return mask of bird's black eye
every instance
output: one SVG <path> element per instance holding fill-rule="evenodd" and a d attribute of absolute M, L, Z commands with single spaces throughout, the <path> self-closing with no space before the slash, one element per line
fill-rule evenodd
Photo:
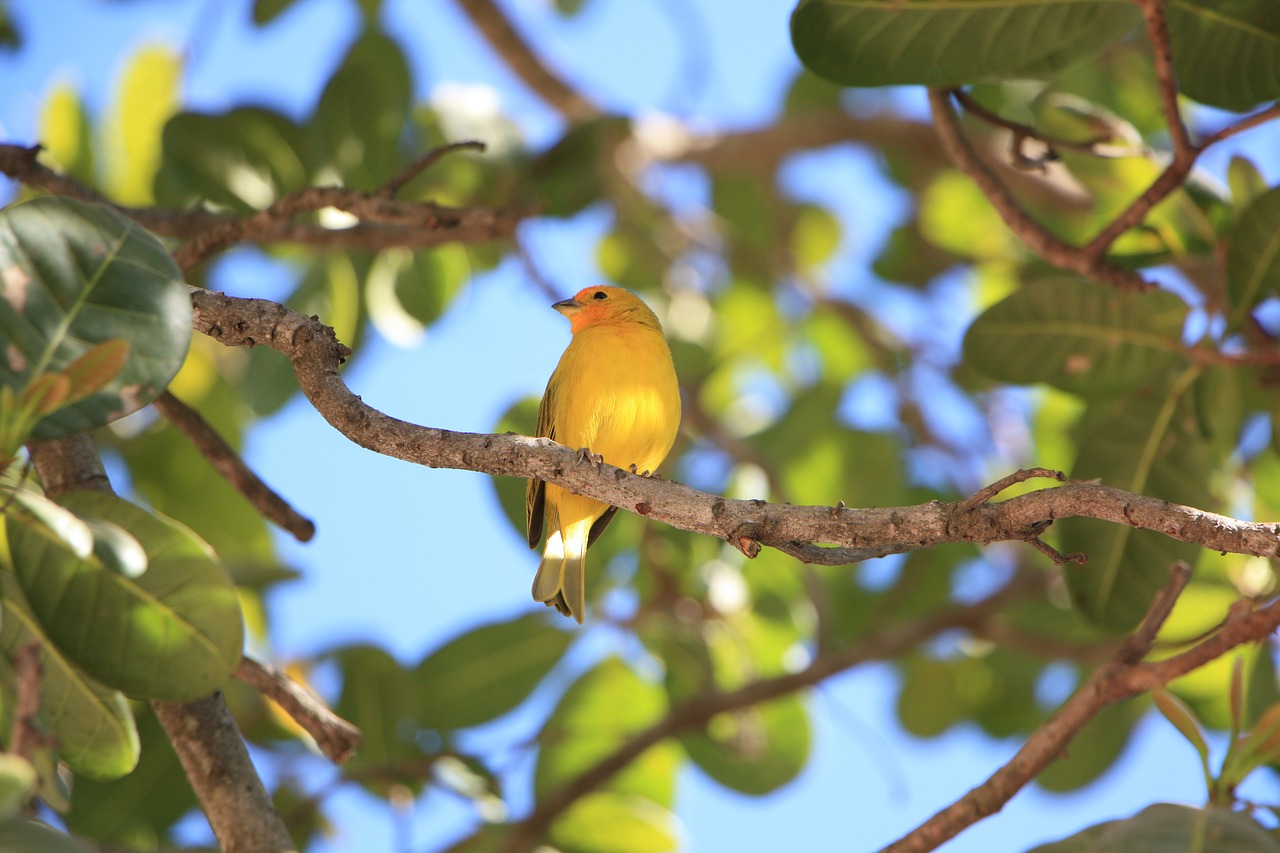
<path fill-rule="evenodd" d="M 591 296 L 595 300 L 600 301 L 604 300 L 608 298 L 608 294 L 601 290 L 602 291 L 597 291 Z"/>

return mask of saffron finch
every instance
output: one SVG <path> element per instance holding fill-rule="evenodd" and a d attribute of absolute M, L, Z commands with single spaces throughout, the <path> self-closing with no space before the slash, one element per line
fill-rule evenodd
<path fill-rule="evenodd" d="M 663 461 L 677 437 L 681 408 L 677 381 L 669 348 L 656 315 L 637 296 L 619 287 L 601 286 L 582 289 L 574 297 L 551 306 L 570 320 L 572 338 L 550 379 L 539 408 L 536 434 L 572 448 L 589 450 L 611 465 L 651 472 Z M 530 479 L 526 492 L 527 533 L 530 547 L 537 549 L 546 525 L 546 543 L 532 590 L 533 597 L 582 623 L 584 615 L 584 576 L 586 551 L 611 520 L 617 509 L 591 498 L 576 495 L 556 485 Z"/>

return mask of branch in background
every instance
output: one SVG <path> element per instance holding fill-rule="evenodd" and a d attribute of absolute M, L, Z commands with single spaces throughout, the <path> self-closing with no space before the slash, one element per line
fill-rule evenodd
<path fill-rule="evenodd" d="M 1137 274 L 1108 264 L 1102 257 L 1102 252 L 1094 253 L 1066 242 L 1054 235 L 1025 211 L 1005 186 L 978 156 L 961 129 L 950 102 L 952 95 L 950 91 L 930 89 L 929 99 L 939 139 L 956 166 L 975 182 L 1009 228 L 1035 253 L 1059 268 L 1127 290 L 1149 290 L 1154 286 Z"/>
<path fill-rule="evenodd" d="M 473 151 L 482 154 L 486 149 L 486 145 L 483 141 L 472 140 L 451 143 L 435 148 L 413 162 L 398 174 L 375 191 L 374 195 L 381 198 L 392 199 L 410 182 L 420 174 L 424 172 L 445 156 L 460 151 Z"/>
<path fill-rule="evenodd" d="M 15 656 L 14 667 L 16 671 L 14 704 L 12 711 L 12 722 L 7 751 L 29 760 L 36 748 L 46 743 L 47 739 L 38 726 L 37 717 L 40 708 L 42 667 L 40 659 L 40 644 L 34 641 L 19 648 Z"/>
<path fill-rule="evenodd" d="M 637 734 L 561 788 L 540 800 L 532 813 L 513 825 L 502 849 L 508 853 L 533 849 L 554 820 L 578 799 L 596 789 L 653 746 L 674 735 L 706 725 L 716 715 L 758 705 L 813 686 L 830 677 L 864 663 L 894 658 L 943 632 L 979 626 L 1012 604 L 1040 591 L 1046 581 L 1045 574 L 1028 572 L 1020 574 L 986 599 L 965 607 L 950 607 L 907 623 L 873 632 L 855 646 L 830 650 L 817 656 L 807 667 L 792 673 L 753 682 L 731 691 L 704 693 L 672 708 L 660 721 Z"/>
<path fill-rule="evenodd" d="M 362 736 L 358 728 L 336 714 L 320 699 L 304 686 L 295 681 L 283 670 L 276 666 L 259 662 L 246 656 L 241 659 L 235 671 L 236 678 L 256 689 L 279 706 L 312 737 L 323 754 L 338 765 L 347 761 L 361 744 Z"/>
<path fill-rule="evenodd" d="M 311 520 L 302 516 L 282 497 L 263 482 L 245 463 L 234 450 L 199 414 L 166 390 L 153 402 L 156 409 L 194 444 L 197 449 L 224 478 L 263 516 L 291 534 L 300 542 L 307 542 L 315 535 L 315 525 Z"/>
<path fill-rule="evenodd" d="M 135 208 L 114 204 L 97 192 L 37 162 L 39 148 L 0 144 L 0 172 L 25 184 L 56 195 L 107 205 L 162 237 L 192 240 L 178 250 L 177 259 L 184 270 L 237 242 L 250 240 L 260 244 L 299 243 L 315 248 L 380 250 L 392 247 L 423 249 L 450 243 L 475 243 L 503 239 L 511 235 L 524 212 L 473 208 L 451 208 L 429 203 L 396 202 L 389 198 L 340 187 L 311 187 L 286 195 L 270 207 L 247 217 L 198 209 Z M 358 216 L 362 221 L 348 228 L 332 228 L 313 222 L 292 222 L 292 216 L 331 206 Z M 422 171 L 422 159 L 407 169 Z"/>
<path fill-rule="evenodd" d="M 982 784 L 885 849 L 882 853 L 921 853 L 932 850 L 984 818 L 996 813 L 1023 787 L 1064 752 L 1072 739 L 1103 707 L 1158 688 L 1241 645 L 1264 640 L 1280 625 L 1280 600 L 1255 611 L 1247 601 L 1236 602 L 1219 631 L 1183 654 L 1155 662 L 1141 663 L 1191 574 L 1187 564 L 1176 564 L 1166 585 L 1155 597 L 1142 624 L 1106 666 L 1096 671 L 1041 728 L 1032 735 L 1015 756 Z"/>
<path fill-rule="evenodd" d="M 150 703 L 181 761 L 187 777 L 222 848 L 225 853 L 274 853 L 294 850 L 294 845 L 251 761 L 242 738 L 220 692 L 189 703 L 154 701 Z M 31 460 L 49 497 L 83 488 L 111 494 L 111 486 L 90 435 L 80 434 L 63 439 L 29 444 Z"/>
<path fill-rule="evenodd" d="M 774 547 L 813 563 L 837 565 L 954 542 L 1024 541 L 1040 535 L 1053 520 L 1079 515 L 1130 527 L 1148 529 L 1213 550 L 1273 557 L 1280 549 L 1280 525 L 1239 520 L 1093 483 L 1072 483 L 977 507 L 937 502 L 899 508 L 860 508 L 775 505 L 761 500 L 737 500 L 709 494 L 676 482 L 638 476 L 616 467 L 583 459 L 578 452 L 546 439 L 456 432 L 410 424 L 368 406 L 345 385 L 337 369 L 349 352 L 323 324 L 267 300 L 237 298 L 193 288 L 194 328 L 230 346 L 268 345 L 290 358 L 300 387 L 318 413 L 347 438 L 366 449 L 425 466 L 477 471 L 495 475 L 540 479 L 683 530 L 715 536 L 754 556 L 762 545 Z"/>
<path fill-rule="evenodd" d="M 515 28 L 501 8 L 492 0 L 458 0 L 459 7 L 482 34 L 508 67 L 539 97 L 572 123 L 598 117 L 603 111 L 547 67 Z"/>
<path fill-rule="evenodd" d="M 985 107 L 962 88 L 952 89 L 952 94 L 965 111 L 995 126 L 1004 128 L 1011 133 L 1011 158 L 1015 168 L 1045 171 L 1045 163 L 1057 159 L 1056 149 L 1072 150 L 1102 155 L 1098 148 L 1112 139 L 1112 134 L 1099 134 L 1087 140 L 1069 140 L 1044 133 L 1031 126 L 1005 118 Z M 1027 140 L 1037 140 L 1045 145 L 1045 153 L 1037 156 L 1029 155 L 1026 150 Z"/>

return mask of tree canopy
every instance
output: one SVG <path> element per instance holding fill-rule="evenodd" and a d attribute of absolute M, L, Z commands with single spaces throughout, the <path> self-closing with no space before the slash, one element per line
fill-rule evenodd
<path fill-rule="evenodd" d="M 677 775 L 692 765 L 725 790 L 759 797 L 791 784 L 812 761 L 815 687 L 875 661 L 895 668 L 900 729 L 922 739 L 967 726 L 1023 744 L 1007 765 L 974 768 L 970 791 L 885 847 L 930 851 L 999 810 L 1029 784 L 1058 793 L 1086 788 L 1114 765 L 1143 719 L 1160 714 L 1203 761 L 1204 807 L 1159 803 L 1036 850 L 1191 849 L 1208 834 L 1241 851 L 1280 850 L 1273 814 L 1238 789 L 1277 760 L 1280 699 L 1272 641 L 1280 486 L 1276 375 L 1280 362 L 1280 161 L 1272 144 L 1280 113 L 1280 20 L 1272 0 L 800 0 L 789 20 L 797 66 L 765 122 L 742 128 L 615 102 L 566 74 L 529 34 L 520 4 L 455 0 L 468 25 L 551 117 L 532 135 L 515 109 L 474 90 L 421 90 L 422 46 L 379 0 L 360 0 L 347 41 L 308 110 L 290 111 L 245 97 L 213 110 L 188 101 L 179 51 L 149 44 L 130 51 L 110 107 L 95 110 L 69 82 L 43 93 L 32 139 L 0 140 L 11 203 L 0 211 L 0 489 L 5 518 L 0 591 L 0 847 L 57 851 L 172 848 L 198 806 L 225 851 L 306 849 L 325 834 L 333 791 L 359 786 L 392 810 L 445 790 L 470 803 L 470 828 L 448 850 L 655 853 L 682 847 Z M 312 423 L 399 463 L 491 474 L 495 509 L 523 537 L 525 478 L 544 479 L 621 509 L 591 549 L 585 629 L 543 612 L 497 613 L 409 661 L 378 645 L 341 643 L 301 660 L 271 661 L 270 626 L 293 577 L 274 537 L 313 538 L 302 495 L 278 495 L 240 456 L 253 431 L 302 397 Z M 353 393 L 343 372 L 386 341 L 409 346 L 455 311 L 486 275 L 508 273 L 550 303 L 573 289 L 529 234 L 563 225 L 591 234 L 590 274 L 640 293 L 664 321 L 681 385 L 685 421 L 661 477 L 641 477 L 533 435 L 537 397 L 517 398 L 486 434 L 464 431 L 442 404 L 426 424 Z M 708 41 L 693 8 L 671 12 L 686 55 L 679 82 L 694 88 Z M 254 0 L 245 33 L 300 27 L 302 1 Z M 0 6 L 0 37 L 13 57 L 25 51 L 22 15 Z M 554 14 L 570 29 L 606 0 L 556 0 Z M 518 745 L 491 724 L 537 714 L 536 737 Z M 340 766 L 333 784 L 318 790 L 282 767 Z M 435 514 L 422 523 L 438 536 L 459 523 Z"/>

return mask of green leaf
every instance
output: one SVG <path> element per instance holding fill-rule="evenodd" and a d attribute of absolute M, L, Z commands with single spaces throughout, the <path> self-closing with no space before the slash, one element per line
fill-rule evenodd
<path fill-rule="evenodd" d="M 1118 853 L 1125 851 L 1148 851 L 1152 853 L 1186 853 L 1190 851 L 1230 851 L 1234 853 L 1277 853 L 1280 849 L 1280 843 L 1247 814 L 1220 808 L 1200 809 L 1184 805 L 1155 804 L 1128 819 L 1110 821 L 1090 827 L 1066 839 L 1036 847 L 1028 853 Z"/>
<path fill-rule="evenodd" d="M 802 63 L 820 76 L 851 86 L 922 85 L 945 88 L 1000 78 L 1021 77 L 1043 78 L 1096 54 L 1125 35 L 1141 20 L 1137 8 L 1122 0 L 1080 0 L 1076 2 L 1029 2 L 1018 0 L 801 0 L 791 19 L 791 41 Z"/>
<path fill-rule="evenodd" d="M 1046 383 L 1087 397 L 1131 391 L 1183 361 L 1181 335 L 1188 307 L 1169 292 L 1134 294 L 1075 279 L 1034 280 L 975 318 L 964 339 L 964 360 L 991 379 L 1017 384 Z"/>
<path fill-rule="evenodd" d="M 1228 164 L 1227 179 L 1233 206 L 1239 215 L 1249 208 L 1254 202 L 1268 190 L 1267 181 L 1253 161 L 1244 156 L 1238 154 L 1232 156 Z"/>
<path fill-rule="evenodd" d="M 56 166 L 62 171 L 86 183 L 92 184 L 94 180 L 94 142 L 91 125 L 80 98 L 76 91 L 69 83 L 57 84 L 46 97 L 41 111 L 39 139 Z"/>
<path fill-rule="evenodd" d="M 273 111 L 256 107 L 240 107 L 223 114 L 181 113 L 170 119 L 163 129 L 163 160 L 155 179 L 155 194 L 159 202 L 170 206 L 184 207 L 207 202 L 243 214 L 267 207 L 285 193 L 308 185 L 308 171 L 303 159 L 305 140 L 303 130 L 287 118 Z"/>
<path fill-rule="evenodd" d="M 577 800 L 552 825 L 549 832 L 550 839 L 557 848 L 575 853 L 661 853 L 678 849 L 680 845 L 677 819 L 669 810 L 643 797 L 606 792 L 593 792 Z"/>
<path fill-rule="evenodd" d="M 1260 103 L 1280 98 L 1280 19 L 1273 0 L 1169 0 L 1165 11 L 1179 87 L 1182 93 L 1200 102 L 1225 109 L 1242 111 Z"/>
<path fill-rule="evenodd" d="M 1131 396 L 1099 412 L 1079 440 L 1081 450 L 1071 473 L 1076 480 L 1100 479 L 1105 484 L 1176 503 L 1210 509 L 1213 497 L 1209 489 L 1211 461 L 1186 394 L 1199 371 L 1190 368 L 1170 386 Z M 1167 581 L 1169 568 L 1176 560 L 1194 561 L 1200 553 L 1198 547 L 1154 532 L 1072 518 L 1061 521 L 1063 550 L 1087 554 L 1088 562 L 1065 572 L 1068 588 L 1083 611 L 1098 624 L 1119 628 L 1129 628 L 1143 616 L 1153 594 Z"/>
<path fill-rule="evenodd" d="M 114 109 L 109 112 L 105 124 L 108 149 L 114 156 L 109 159 L 104 180 L 114 201 L 135 206 L 154 203 L 153 182 L 161 161 L 161 129 L 179 104 L 179 87 L 183 64 L 181 56 L 164 46 L 150 45 L 139 50 L 129 59 L 117 92 Z"/>
<path fill-rule="evenodd" d="M 122 694 L 99 683 L 70 662 L 46 637 L 11 571 L 0 569 L 0 645 L 11 662 L 19 650 L 34 642 L 40 646 L 41 680 L 41 715 L 57 738 L 60 757 L 75 772 L 92 778 L 113 779 L 129 773 L 137 763 L 140 748 L 134 720 L 127 701 Z"/>
<path fill-rule="evenodd" d="M 1048 791 L 1060 793 L 1078 790 L 1096 779 L 1116 762 L 1127 745 L 1137 721 L 1147 708 L 1138 702 L 1107 706 L 1090 721 L 1071 742 L 1068 753 L 1048 766 L 1036 780 L 1036 784 Z"/>
<path fill-rule="evenodd" d="M 29 761 L 20 755 L 9 753 L 0 753 L 0 823 L 10 820 L 18 815 L 21 810 L 28 805 L 36 790 L 38 780 L 35 769 Z"/>
<path fill-rule="evenodd" d="M 365 296 L 371 321 L 382 335 L 392 342 L 402 346 L 411 346 L 417 343 L 425 329 L 439 318 L 466 283 L 470 268 L 466 248 L 453 245 L 426 251 L 414 252 L 401 248 L 385 250 L 377 255 L 370 266 L 366 279 Z"/>
<path fill-rule="evenodd" d="M 80 777 L 76 779 L 72 793 L 72 806 L 65 819 L 69 831 L 111 844 L 142 849 L 154 849 L 157 840 L 165 838 L 170 827 L 198 803 L 164 730 L 149 709 L 140 712 L 136 723 L 142 750 L 137 767 L 124 778 L 105 782 Z"/>
<path fill-rule="evenodd" d="M 1207 779 L 1209 776 L 1209 750 L 1199 723 L 1190 709 L 1173 694 L 1162 688 L 1152 694 L 1156 705 L 1161 713 L 1183 736 L 1197 752 Z"/>
<path fill-rule="evenodd" d="M 399 167 L 399 142 L 408 120 L 412 94 L 412 83 L 406 59 L 398 44 L 387 36 L 371 31 L 361 36 L 353 45 L 326 86 L 307 131 L 308 137 L 316 156 L 314 171 L 334 169 L 347 185 L 372 189 L 391 178 Z"/>
<path fill-rule="evenodd" d="M 420 720 L 424 726 L 442 729 L 466 728 L 491 720 L 513 709 L 525 699 L 563 655 L 574 637 L 571 633 L 552 627 L 541 614 L 483 626 L 454 639 L 426 657 L 416 669 L 421 703 Z"/>
<path fill-rule="evenodd" d="M 719 714 L 710 720 L 704 730 L 683 734 L 680 740 L 692 761 L 709 776 L 730 789 L 752 795 L 763 795 L 774 791 L 797 777 L 806 764 L 812 744 L 809 717 L 802 699 L 794 694 L 762 704 Z"/>
<path fill-rule="evenodd" d="M 416 741 L 422 729 L 417 717 L 421 709 L 421 694 L 416 677 L 382 649 L 371 646 L 352 646 L 337 650 L 333 655 L 343 673 L 342 691 L 334 711 L 361 729 L 363 742 L 356 754 L 344 767 L 349 773 L 378 767 L 382 772 L 361 774 L 361 781 L 373 792 L 383 794 L 395 784 L 403 784 L 416 791 L 422 788 L 422 774 L 410 768 L 399 771 L 395 765 L 410 759 L 421 758 L 424 753 Z"/>
<path fill-rule="evenodd" d="M 540 748 L 534 775 L 534 788 L 538 799 L 545 798 L 629 741 L 638 733 L 658 722 L 666 712 L 666 700 L 662 689 L 643 680 L 618 658 L 609 658 L 585 674 L 565 692 L 539 736 Z M 640 796 L 667 808 L 673 803 L 674 778 L 678 752 L 670 741 L 664 741 L 650 748 L 604 785 L 604 789 L 616 793 Z"/>
<path fill-rule="evenodd" d="M 254 24 L 261 27 L 272 22 L 283 14 L 296 3 L 296 0 L 254 0 L 252 12 L 252 19 Z"/>
<path fill-rule="evenodd" d="M 242 652 L 243 629 L 236 589 L 207 546 L 188 529 L 111 495 L 78 491 L 62 498 L 62 504 L 94 525 L 107 522 L 129 531 L 146 551 L 148 566 L 144 573 L 105 571 L 100 561 L 80 559 L 63 548 L 59 539 L 22 525 L 8 525 L 15 574 L 45 632 L 75 663 L 98 680 L 132 695 L 179 702 L 203 697 L 219 687 L 232 673 Z"/>
<path fill-rule="evenodd" d="M 0 272 L 6 285 L 0 304 L 0 326 L 10 331 L 10 340 L 0 364 L 0 383 L 19 391 L 44 372 L 63 371 L 94 346 L 117 338 L 129 342 L 130 357 L 123 371 L 98 392 L 39 421 L 33 435 L 39 439 L 57 438 L 97 427 L 137 410 L 160 394 L 184 361 L 191 335 L 191 306 L 186 286 L 169 253 L 156 238 L 131 221 L 106 207 L 46 196 L 0 211 Z"/>
<path fill-rule="evenodd" d="M 41 822 L 26 817 L 12 820 L 0 822 L 0 848 L 7 853 L 93 853 L 97 848 L 81 840 L 73 838 Z"/>
<path fill-rule="evenodd" d="M 1280 186 L 1261 195 L 1245 209 L 1229 235 L 1227 262 L 1227 284 L 1232 303 L 1230 318 L 1232 327 L 1237 327 L 1259 301 L 1280 291 Z"/>

